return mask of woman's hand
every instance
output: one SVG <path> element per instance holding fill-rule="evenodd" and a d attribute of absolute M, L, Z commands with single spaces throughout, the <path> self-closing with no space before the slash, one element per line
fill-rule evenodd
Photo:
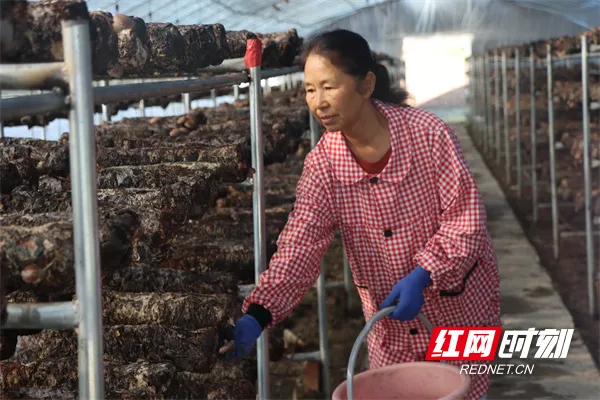
<path fill-rule="evenodd" d="M 234 339 L 233 341 L 225 344 L 219 351 L 220 355 L 234 349 L 228 358 L 237 359 L 242 359 L 252 350 L 256 343 L 262 332 L 262 329 L 258 321 L 250 315 L 246 314 L 237 320 L 233 331 Z"/>
<path fill-rule="evenodd" d="M 389 316 L 390 318 L 402 321 L 407 321 L 416 318 L 424 302 L 423 289 L 432 282 L 428 271 L 418 265 L 414 270 L 401 280 L 392 288 L 391 292 L 380 306 L 381 309 L 394 306 L 399 297 L 399 300 L 394 311 Z"/>

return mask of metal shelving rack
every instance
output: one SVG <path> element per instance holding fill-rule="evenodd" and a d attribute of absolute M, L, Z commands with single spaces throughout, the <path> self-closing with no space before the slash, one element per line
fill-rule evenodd
<path fill-rule="evenodd" d="M 551 45 L 547 43 L 545 60 L 536 61 L 533 47 L 529 47 L 529 60 L 522 60 L 517 49 L 514 58 L 507 59 L 506 51 L 496 52 L 493 56 L 481 55 L 472 57 L 470 61 L 471 95 L 473 113 L 470 121 L 475 139 L 481 146 L 487 156 L 496 155 L 496 161 L 499 167 L 502 154 L 505 161 L 505 184 L 521 198 L 523 185 L 530 185 L 532 189 L 532 220 L 534 224 L 539 221 L 539 208 L 551 208 L 552 221 L 553 255 L 556 260 L 560 254 L 561 238 L 571 236 L 584 236 L 585 240 L 589 306 L 589 314 L 594 315 L 599 307 L 594 289 L 595 282 L 600 279 L 594 265 L 594 236 L 600 233 L 593 229 L 592 194 L 592 173 L 590 119 L 590 110 L 597 109 L 600 105 L 589 100 L 589 59 L 600 60 L 600 54 L 597 47 L 590 53 L 588 39 L 581 35 L 581 53 L 553 58 Z M 583 145 L 584 201 L 585 231 L 560 231 L 559 226 L 559 208 L 573 206 L 569 203 L 559 203 L 557 189 L 556 152 L 554 114 L 555 109 L 552 92 L 553 82 L 553 66 L 562 65 L 574 65 L 581 64 Z M 515 87 L 516 111 L 520 109 L 520 69 L 529 67 L 530 91 L 531 161 L 529 182 L 523 183 L 524 167 L 521 163 L 522 147 L 520 129 L 521 113 L 517 111 L 515 116 L 516 132 L 516 162 L 517 184 L 512 186 L 510 180 L 512 173 L 509 132 L 507 88 L 507 70 L 509 66 L 515 69 Z M 547 90 L 545 94 L 547 100 L 550 173 L 551 199 L 550 203 L 540 203 L 538 199 L 539 182 L 536 169 L 537 162 L 536 99 L 535 72 L 545 67 L 547 74 Z M 501 95 L 504 121 L 504 153 L 502 153 L 500 143 L 500 99 Z M 494 68 L 494 89 L 492 92 L 490 66 Z M 499 84 L 502 80 L 504 93 L 500 93 Z M 498 67 L 499 59 L 502 64 L 501 75 Z M 490 110 L 495 105 L 495 118 Z M 493 92 L 495 101 L 491 101 Z"/>
<path fill-rule="evenodd" d="M 186 113 L 190 108 L 190 93 L 210 89 L 214 101 L 216 87 L 233 86 L 235 99 L 239 94 L 239 83 L 249 83 L 249 94 L 252 161 L 255 171 L 252 178 L 253 192 L 255 279 L 266 269 L 266 242 L 262 124 L 262 79 L 302 72 L 298 66 L 262 71 L 260 65 L 247 68 L 245 72 L 239 72 L 244 67 L 225 69 L 228 74 L 204 79 L 198 79 L 137 81 L 133 83 L 112 85 L 103 80 L 100 85 L 93 85 L 89 29 L 87 20 L 62 21 L 62 32 L 64 44 L 64 62 L 54 63 L 6 65 L 0 63 L 0 86 L 10 90 L 29 90 L 48 89 L 50 83 L 68 87 L 68 94 L 56 88 L 46 93 L 7 98 L 0 103 L 0 122 L 28 115 L 58 111 L 67 108 L 69 112 L 69 154 L 71 166 L 74 246 L 75 252 L 76 300 L 71 302 L 7 305 L 7 318 L 2 324 L 2 329 L 78 329 L 79 394 L 80 398 L 104 398 L 102 295 L 100 275 L 96 165 L 94 130 L 94 105 L 102 105 L 103 121 L 111 121 L 108 104 L 120 101 L 139 101 L 140 112 L 144 115 L 144 98 L 181 94 Z M 352 278 L 347 260 L 344 255 L 344 282 L 326 282 L 323 265 L 316 287 L 318 295 L 319 333 L 319 351 L 295 354 L 295 360 L 317 360 L 322 364 L 321 375 L 325 398 L 331 398 L 327 330 L 326 288 L 344 287 L 348 298 L 352 289 Z M 268 334 L 266 330 L 257 342 L 258 399 L 270 399 Z M 316 120 L 310 116 L 311 145 L 315 146 L 320 135 Z M 404 77 L 401 68 L 390 68 L 391 79 L 398 82 Z M 289 88 L 294 87 L 289 79 L 283 83 Z M 240 287 L 242 293 L 255 285 Z"/>

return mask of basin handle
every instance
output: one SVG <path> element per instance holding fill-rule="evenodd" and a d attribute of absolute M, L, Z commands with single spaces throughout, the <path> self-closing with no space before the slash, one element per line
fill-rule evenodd
<path fill-rule="evenodd" d="M 347 371 L 347 400 L 353 400 L 353 378 L 356 361 L 360 347 L 364 339 L 375 323 L 380 319 L 390 314 L 395 310 L 396 306 L 389 306 L 391 307 L 383 308 L 371 317 L 356 339 L 350 354 Z M 430 334 L 433 330 L 433 326 L 431 323 L 423 314 L 419 313 L 417 316 L 426 327 Z"/>

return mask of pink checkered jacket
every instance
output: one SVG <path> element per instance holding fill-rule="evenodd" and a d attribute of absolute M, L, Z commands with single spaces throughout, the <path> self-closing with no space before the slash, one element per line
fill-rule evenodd
<path fill-rule="evenodd" d="M 341 132 L 326 132 L 317 145 L 306 157 L 303 172 L 297 186 L 295 208 L 278 240 L 278 249 L 256 287 L 244 301 L 243 312 L 253 303 L 260 304 L 270 311 L 273 319 L 269 326 L 277 324 L 295 308 L 319 276 L 321 260 L 337 230 L 341 233 L 354 281 L 361 299 L 365 318 L 371 318 L 396 283 L 418 265 L 429 271 L 433 282 L 425 291 L 425 303 L 420 311 L 436 326 L 500 326 L 499 297 L 499 275 L 493 245 L 487 230 L 485 208 L 454 131 L 445 123 L 429 112 L 411 107 L 398 107 L 374 100 L 374 104 L 388 119 L 391 136 L 392 155 L 386 167 L 377 175 L 369 175 L 354 160 Z M 368 337 L 370 369 L 390 364 L 424 359 L 429 342 L 429 332 L 418 319 L 406 322 L 384 318 L 375 324 Z M 468 399 L 478 399 L 488 391 L 489 375 L 474 375 Z"/>

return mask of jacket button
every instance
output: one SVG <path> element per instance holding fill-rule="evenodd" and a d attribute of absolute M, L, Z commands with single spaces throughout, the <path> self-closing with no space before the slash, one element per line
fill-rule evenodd
<path fill-rule="evenodd" d="M 370 182 L 374 184 L 377 183 L 378 183 L 379 180 L 378 177 L 372 177 L 370 180 Z"/>
<path fill-rule="evenodd" d="M 411 335 L 415 335 L 418 334 L 418 329 L 414 328 L 411 328 L 409 331 L 409 332 Z"/>
<path fill-rule="evenodd" d="M 392 232 L 391 230 L 386 230 L 384 233 L 385 237 L 391 237 L 393 233 Z"/>

